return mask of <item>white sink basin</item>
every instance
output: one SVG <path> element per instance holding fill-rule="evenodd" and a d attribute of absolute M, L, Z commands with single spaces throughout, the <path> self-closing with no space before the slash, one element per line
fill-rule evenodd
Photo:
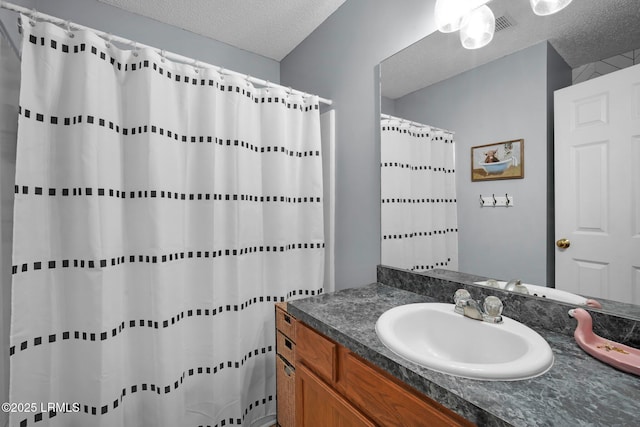
<path fill-rule="evenodd" d="M 380 316 L 376 324 L 376 333 L 385 346 L 400 356 L 424 367 L 446 374 L 480 380 L 519 380 L 531 378 L 545 373 L 553 365 L 553 354 L 549 345 L 539 334 L 525 325 L 503 316 L 503 323 L 497 324 L 470 319 L 454 312 L 454 305 L 441 303 L 420 303 L 400 306 L 387 311 Z"/>

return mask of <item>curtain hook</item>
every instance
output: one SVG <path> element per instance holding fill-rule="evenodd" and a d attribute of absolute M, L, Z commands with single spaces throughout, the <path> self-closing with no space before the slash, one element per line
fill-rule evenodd
<path fill-rule="evenodd" d="M 481 205 L 479 206 L 484 207 L 484 200 L 481 194 L 479 198 L 480 204 Z"/>
<path fill-rule="evenodd" d="M 111 33 L 107 33 L 106 38 L 105 45 L 108 49 L 109 48 L 111 47 L 112 39 L 112 35 Z"/>
<path fill-rule="evenodd" d="M 17 21 L 17 26 L 19 34 L 23 34 L 23 28 L 21 16 L 18 16 Z"/>
<path fill-rule="evenodd" d="M 270 81 L 267 80 L 266 83 L 266 93 L 269 93 L 271 84 Z"/>
<path fill-rule="evenodd" d="M 222 67 L 219 68 L 219 73 L 221 77 L 221 80 L 224 80 L 225 74 L 224 76 L 225 69 Z"/>
<path fill-rule="evenodd" d="M 495 197 L 495 194 L 492 194 L 493 202 L 493 206 L 495 207 L 497 203 L 497 201 Z"/>
<path fill-rule="evenodd" d="M 138 57 L 139 53 L 138 54 L 138 49 L 137 42 L 133 42 L 133 55 L 134 57 Z"/>
<path fill-rule="evenodd" d="M 163 48 L 160 52 L 161 60 L 162 64 L 163 63 L 165 62 L 166 52 Z"/>
<path fill-rule="evenodd" d="M 37 11 L 34 7 L 29 14 L 29 22 L 31 26 L 35 26 L 37 22 Z"/>
<path fill-rule="evenodd" d="M 71 25 L 70 21 L 65 21 L 66 25 L 66 28 L 67 34 L 70 38 L 74 38 L 75 36 L 75 35 L 72 31 Z"/>
<path fill-rule="evenodd" d="M 287 92 L 287 98 L 291 96 L 289 95 L 291 95 L 293 90 L 292 91 L 292 87 L 288 87 L 286 94 Z"/>
<path fill-rule="evenodd" d="M 506 206 L 509 206 L 509 198 L 508 193 L 505 193 Z"/>
<path fill-rule="evenodd" d="M 199 63 L 196 59 L 193 64 L 193 67 L 196 74 L 198 74 L 200 70 Z"/>
<path fill-rule="evenodd" d="M 251 84 L 250 79 L 251 77 L 248 73 L 245 77 L 245 80 L 248 88 L 249 86 L 250 88 Z"/>

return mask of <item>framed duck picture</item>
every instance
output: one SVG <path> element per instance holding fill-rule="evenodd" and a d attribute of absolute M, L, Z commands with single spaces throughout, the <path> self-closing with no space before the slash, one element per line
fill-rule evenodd
<path fill-rule="evenodd" d="M 503 142 L 471 147 L 471 175 L 472 181 L 481 181 L 505 179 L 519 179 L 524 178 L 524 139 L 518 139 Z"/>

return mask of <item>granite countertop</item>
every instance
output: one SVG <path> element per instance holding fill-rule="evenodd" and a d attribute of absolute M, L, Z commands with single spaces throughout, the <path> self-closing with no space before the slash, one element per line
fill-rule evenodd
<path fill-rule="evenodd" d="M 419 302 L 435 302 L 433 298 L 377 283 L 350 289 L 289 302 L 288 309 L 292 315 L 375 365 L 480 426 L 630 426 L 640 424 L 640 378 L 619 371 L 593 358 L 581 350 L 572 337 L 537 327 L 532 327 L 549 342 L 554 354 L 554 364 L 548 372 L 536 378 L 518 381 L 480 381 L 456 377 L 423 368 L 396 355 L 385 347 L 376 336 L 375 323 L 380 315 L 387 310 L 400 305 Z"/>

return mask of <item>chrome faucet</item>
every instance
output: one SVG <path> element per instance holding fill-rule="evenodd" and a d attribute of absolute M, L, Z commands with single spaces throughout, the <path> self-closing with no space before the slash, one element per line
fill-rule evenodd
<path fill-rule="evenodd" d="M 465 299 L 461 301 L 463 310 L 463 315 L 470 318 L 478 320 L 484 320 L 484 314 L 480 305 L 476 300 L 470 299 Z"/>
<path fill-rule="evenodd" d="M 456 312 L 472 319 L 494 323 L 502 323 L 502 318 L 501 314 L 503 309 L 503 305 L 499 298 L 492 296 L 486 297 L 482 307 L 477 300 L 472 299 L 468 291 L 464 289 L 458 289 L 454 295 L 455 309 Z"/>

